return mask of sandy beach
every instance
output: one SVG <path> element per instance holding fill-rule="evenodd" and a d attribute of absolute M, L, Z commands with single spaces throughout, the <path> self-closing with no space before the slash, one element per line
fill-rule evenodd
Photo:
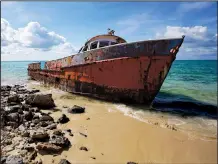
<path fill-rule="evenodd" d="M 40 2 L 14 2 L 5 0 L 1 6 L 1 95 L 0 118 L 0 158 L 0 164 L 126 164 L 218 164 L 217 121 L 218 117 L 217 52 L 217 16 L 218 8 L 216 2 L 154 2 L 132 1 L 128 2 L 96 1 L 95 3 L 86 1 L 80 3 L 76 1 Z"/>
<path fill-rule="evenodd" d="M 69 149 L 56 156 L 50 155 L 41 155 L 39 154 L 37 158 L 41 158 L 44 163 L 58 163 L 62 159 L 66 159 L 72 163 L 125 163 L 129 162 L 144 163 L 217 163 L 217 137 L 212 137 L 208 140 L 202 140 L 202 138 L 197 135 L 193 137 L 184 132 L 179 130 L 176 126 L 161 126 L 164 124 L 164 120 L 159 120 L 149 124 L 131 117 L 125 115 L 114 108 L 112 103 L 108 103 L 64 92 L 57 89 L 42 86 L 36 83 L 29 83 L 28 88 L 40 89 L 41 92 L 46 93 L 51 93 L 58 110 L 54 111 L 44 110 L 44 112 L 50 112 L 55 121 L 64 113 L 71 120 L 65 124 L 58 124 L 58 128 L 63 130 L 70 129 L 74 136 L 67 136 L 72 145 Z M 69 114 L 66 107 L 70 107 L 74 105 L 85 107 L 85 113 L 81 114 Z M 82 151 L 78 148 L 82 146 L 88 147 L 88 151 Z M 87 135 L 86 137 L 80 133 Z"/>

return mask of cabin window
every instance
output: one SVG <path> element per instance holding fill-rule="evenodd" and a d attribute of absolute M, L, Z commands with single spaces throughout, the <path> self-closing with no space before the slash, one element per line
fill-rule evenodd
<path fill-rule="evenodd" d="M 114 42 L 111 42 L 110 46 L 111 45 L 114 45 L 118 43 Z"/>
<path fill-rule="evenodd" d="M 92 43 L 91 44 L 90 49 L 96 49 L 98 46 L 98 42 L 97 41 Z"/>
<path fill-rule="evenodd" d="M 100 41 L 99 46 L 100 47 L 104 47 L 109 45 L 109 41 Z"/>
<path fill-rule="evenodd" d="M 83 51 L 87 51 L 88 47 L 88 45 L 86 45 L 83 50 Z"/>

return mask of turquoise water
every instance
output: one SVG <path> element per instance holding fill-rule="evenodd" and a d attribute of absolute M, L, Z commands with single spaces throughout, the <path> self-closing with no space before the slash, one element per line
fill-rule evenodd
<path fill-rule="evenodd" d="M 193 60 L 188 61 L 184 61 L 176 60 L 173 64 L 169 73 L 162 87 L 160 92 L 157 97 L 162 98 L 168 99 L 169 97 L 172 99 L 180 100 L 193 101 L 195 100 L 208 103 L 217 105 L 217 61 L 213 60 L 208 61 L 198 60 L 193 61 Z"/>
<path fill-rule="evenodd" d="M 217 105 L 217 61 L 186 61 L 176 60 L 173 64 L 169 73 L 159 93 L 155 99 L 181 100 L 192 101 L 196 101 L 208 103 L 212 104 Z M 28 62 L 1 62 L 1 85 L 17 84 L 21 84 L 26 83 L 28 78 L 27 74 L 27 70 L 28 64 L 34 61 L 30 61 Z"/>

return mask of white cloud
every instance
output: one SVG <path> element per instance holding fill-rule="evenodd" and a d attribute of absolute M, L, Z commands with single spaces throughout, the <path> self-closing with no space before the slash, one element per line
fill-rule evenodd
<path fill-rule="evenodd" d="M 18 41 L 28 47 L 37 48 L 49 48 L 55 45 L 58 45 L 66 42 L 66 39 L 63 37 L 59 35 L 54 32 L 49 32 L 46 28 L 42 27 L 41 26 L 38 22 L 30 22 L 26 27 L 18 29 L 17 34 L 16 36 L 15 36 Z"/>
<path fill-rule="evenodd" d="M 67 42 L 66 38 L 52 31 L 47 30 L 46 28 L 41 26 L 38 22 L 31 22 L 27 24 L 28 25 L 22 28 L 14 29 L 13 29 L 9 22 L 1 17 L 1 46 L 2 60 L 49 60 L 58 58 L 71 55 L 75 50 L 75 49 L 71 43 Z"/>
<path fill-rule="evenodd" d="M 182 37 L 180 36 L 185 35 L 193 39 L 202 40 L 204 40 L 206 36 L 207 31 L 207 27 L 201 26 L 187 27 L 171 26 L 167 26 L 166 29 L 165 34 L 164 32 L 163 37 L 167 38 L 168 37 L 174 38 L 175 37 Z M 157 32 L 156 37 L 159 37 L 163 34 L 158 33 Z"/>
<path fill-rule="evenodd" d="M 1 46 L 6 46 L 14 42 L 15 42 L 14 36 L 16 35 L 16 31 L 12 28 L 11 27 L 8 21 L 4 19 L 1 18 Z"/>
<path fill-rule="evenodd" d="M 217 53 L 217 40 L 214 40 L 214 34 L 212 35 L 208 32 L 208 28 L 204 26 L 183 27 L 176 26 L 168 26 L 164 29 L 166 30 L 162 33 L 156 33 L 156 38 L 160 39 L 161 38 L 171 38 L 182 37 L 182 35 L 185 35 L 185 39 L 183 44 L 178 55 L 179 58 L 196 58 L 196 60 L 198 56 L 206 55 L 204 56 L 210 55 L 214 55 L 214 57 Z"/>

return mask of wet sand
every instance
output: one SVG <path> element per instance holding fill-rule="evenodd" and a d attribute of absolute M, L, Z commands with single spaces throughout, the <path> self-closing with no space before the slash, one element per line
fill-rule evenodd
<path fill-rule="evenodd" d="M 70 129 L 75 136 L 67 136 L 72 145 L 69 149 L 56 156 L 50 155 L 41 155 L 39 154 L 37 158 L 41 158 L 44 163 L 58 163 L 62 158 L 66 159 L 72 163 L 126 163 L 132 161 L 138 163 L 217 163 L 217 137 L 211 137 L 210 141 L 203 140 L 199 137 L 191 138 L 188 134 L 181 131 L 175 127 L 176 131 L 169 128 L 164 128 L 160 126 L 161 123 L 159 119 L 156 125 L 146 123 L 125 115 L 120 111 L 114 108 L 114 104 L 100 101 L 64 92 L 53 88 L 44 87 L 30 82 L 27 87 L 31 88 L 40 89 L 42 92 L 51 93 L 58 110 L 54 111 L 54 112 L 47 110 L 48 112 L 52 112 L 51 116 L 56 120 L 60 117 L 62 113 L 65 113 L 70 120 L 67 124 L 58 124 L 58 128 L 63 130 Z M 71 107 L 74 105 L 84 106 L 86 109 L 84 114 L 70 114 L 67 112 L 67 108 L 63 108 L 63 106 Z M 88 151 L 83 151 L 79 149 L 82 146 L 88 147 Z M 87 137 L 85 137 L 79 133 L 87 134 Z M 96 159 L 90 158 L 95 157 Z"/>

